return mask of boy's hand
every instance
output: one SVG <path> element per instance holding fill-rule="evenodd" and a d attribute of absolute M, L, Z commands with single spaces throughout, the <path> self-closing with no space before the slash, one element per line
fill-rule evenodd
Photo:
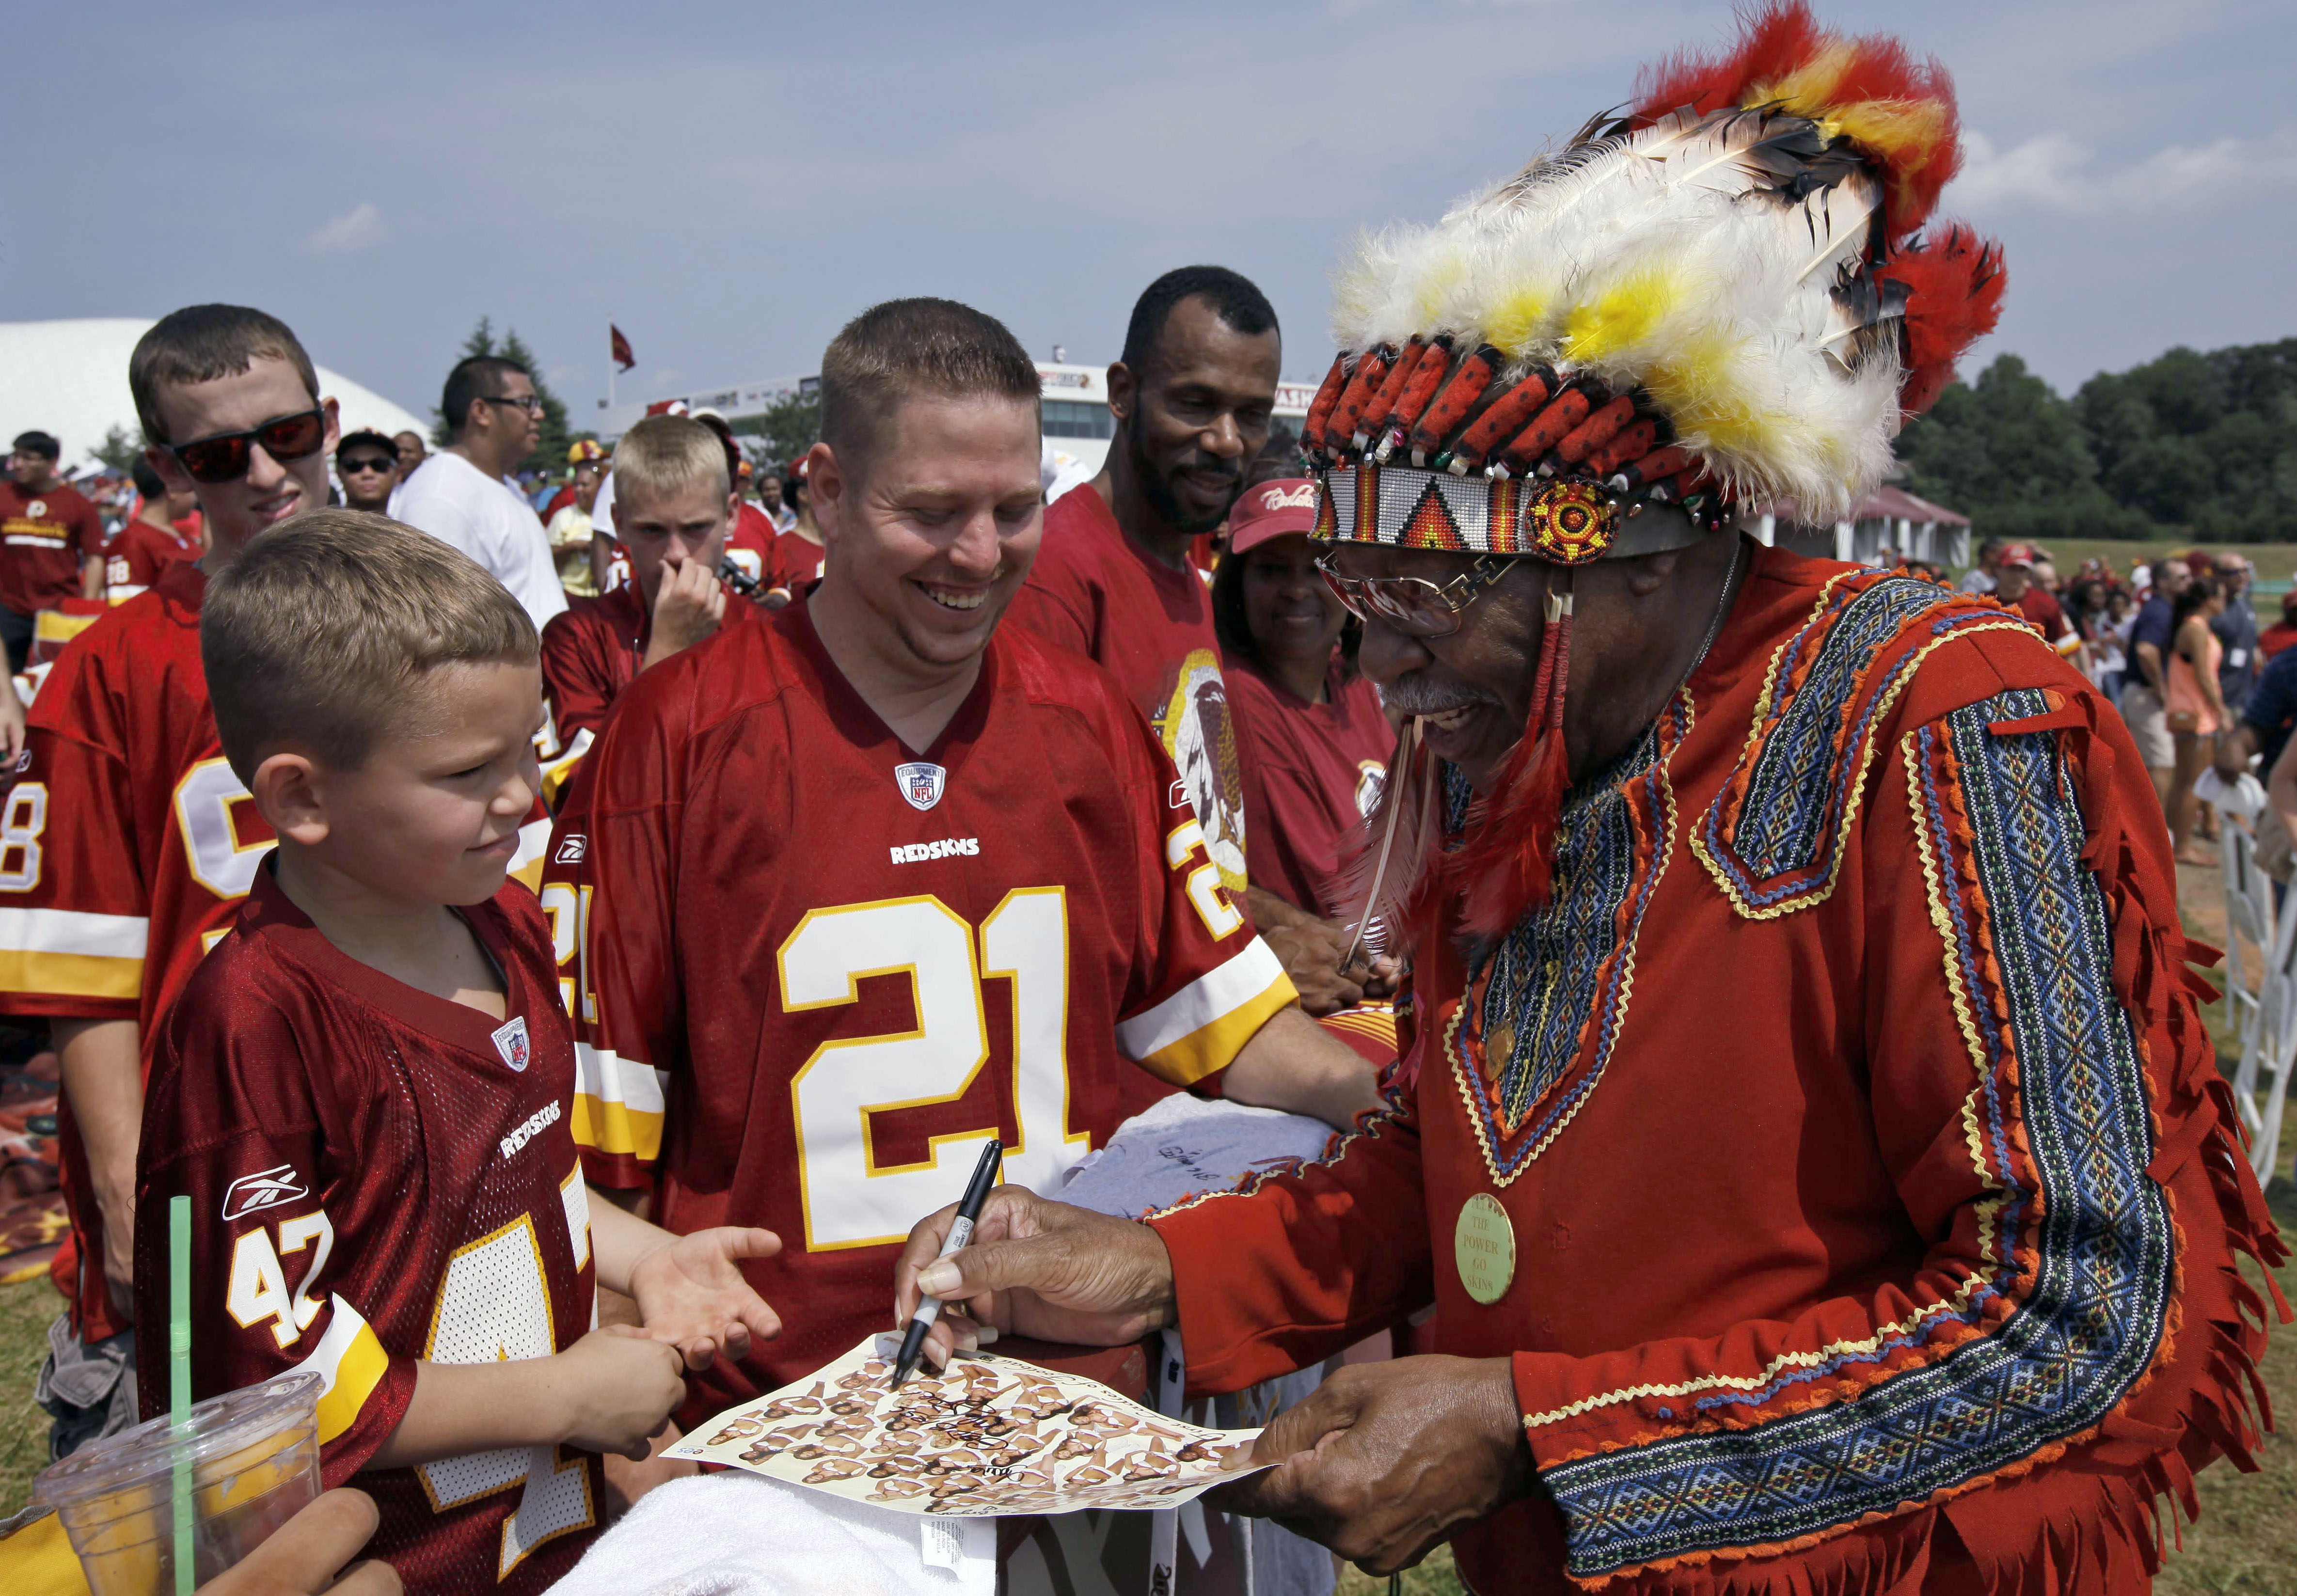
<path fill-rule="evenodd" d="M 743 1277 L 738 1260 L 774 1256 L 782 1246 L 773 1231 L 754 1228 L 719 1227 L 679 1237 L 642 1257 L 631 1269 L 630 1281 L 645 1335 L 676 1346 L 687 1369 L 704 1370 L 720 1354 L 736 1362 L 748 1355 L 753 1341 L 777 1337 L 781 1328 L 778 1317 Z"/>
<path fill-rule="evenodd" d="M 663 1431 L 686 1394 L 675 1349 L 628 1327 L 613 1326 L 592 1331 L 550 1361 L 564 1411 L 564 1444 L 642 1461 L 650 1454 L 649 1438 Z"/>
<path fill-rule="evenodd" d="M 674 567 L 664 562 L 652 615 L 648 648 L 643 663 L 647 666 L 707 638 L 719 628 L 723 620 L 727 596 L 715 570 L 698 559 L 686 559 Z"/>

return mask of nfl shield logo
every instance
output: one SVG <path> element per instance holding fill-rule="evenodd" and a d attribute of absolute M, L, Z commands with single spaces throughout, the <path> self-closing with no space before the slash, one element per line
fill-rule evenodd
<path fill-rule="evenodd" d="M 898 765 L 895 769 L 897 786 L 904 799 L 918 810 L 929 810 L 936 805 L 943 793 L 946 775 L 944 769 L 937 764 L 921 761 Z"/>
<path fill-rule="evenodd" d="M 530 1040 L 524 1017 L 519 1016 L 491 1032 L 492 1039 L 505 1062 L 515 1072 L 524 1072 L 531 1061 Z"/>

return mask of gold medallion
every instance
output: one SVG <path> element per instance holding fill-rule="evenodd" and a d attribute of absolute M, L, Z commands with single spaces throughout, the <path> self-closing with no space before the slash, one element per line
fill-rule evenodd
<path fill-rule="evenodd" d="M 1505 1295 L 1512 1280 L 1516 1261 L 1515 1241 L 1510 1218 L 1499 1200 L 1486 1191 L 1472 1195 L 1461 1207 L 1455 1230 L 1455 1262 L 1463 1287 L 1471 1299 L 1482 1305 L 1494 1304 Z"/>

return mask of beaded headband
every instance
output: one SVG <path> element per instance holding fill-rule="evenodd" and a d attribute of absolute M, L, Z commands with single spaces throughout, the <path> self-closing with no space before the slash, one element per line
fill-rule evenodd
<path fill-rule="evenodd" d="M 1485 344 L 1454 361 L 1448 334 L 1337 359 L 1309 411 L 1302 441 L 1325 487 L 1315 537 L 1330 540 L 1464 552 L 1529 555 L 1564 565 L 1685 546 L 1722 523 L 1725 502 L 1698 461 L 1670 443 L 1667 421 L 1636 393 L 1613 394 L 1595 379 L 1567 380 L 1547 366 L 1531 366 L 1503 380 L 1507 357 Z M 1681 511 L 1628 528 L 1655 505 Z"/>

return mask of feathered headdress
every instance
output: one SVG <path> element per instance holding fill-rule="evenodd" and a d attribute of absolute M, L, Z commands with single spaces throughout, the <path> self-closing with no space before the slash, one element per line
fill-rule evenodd
<path fill-rule="evenodd" d="M 1995 324 L 2005 282 L 1997 250 L 1958 226 L 1921 234 L 1959 160 L 1957 113 L 1947 74 L 1888 37 L 1848 38 L 1822 29 L 1801 0 L 1775 0 L 1744 18 L 1740 40 L 1724 54 L 1684 53 L 1644 71 L 1631 111 L 1593 120 L 1566 146 L 1426 226 L 1395 228 L 1365 238 L 1338 277 L 1334 328 L 1343 351 L 1313 403 L 1302 440 L 1325 481 L 1318 535 L 1338 541 L 1535 556 L 1564 566 L 1680 547 L 1720 526 L 1731 504 L 1791 498 L 1809 520 L 1838 520 L 1885 475 L 1901 420 L 1933 399 L 1964 348 Z M 1545 835 L 1563 786 L 1560 729 L 1568 627 L 1568 600 L 1552 608 L 1539 671 L 1550 689 L 1457 860 L 1473 861 L 1470 930 L 1495 934 L 1545 893 Z M 1498 869 L 1481 853 L 1525 844 L 1503 835 L 1529 821 L 1541 832 L 1535 860 Z M 1404 878 L 1372 907 L 1395 912 L 1433 884 Z"/>

